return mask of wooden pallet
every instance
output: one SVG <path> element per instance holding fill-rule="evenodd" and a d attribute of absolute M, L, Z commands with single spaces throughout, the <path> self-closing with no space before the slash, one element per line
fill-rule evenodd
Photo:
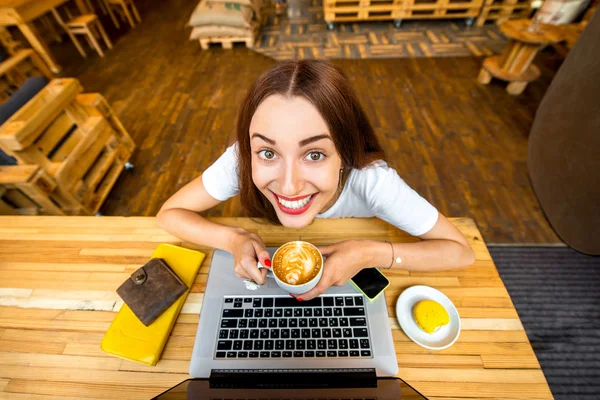
<path fill-rule="evenodd" d="M 336 22 L 365 21 L 377 21 L 395 19 L 401 18 L 402 10 L 401 6 L 393 5 L 390 6 L 384 5 L 378 6 L 371 6 L 367 8 L 359 7 L 344 7 L 324 8 L 324 20 L 329 23 Z"/>
<path fill-rule="evenodd" d="M 355 8 L 358 7 L 363 8 L 367 7 L 382 6 L 400 6 L 404 4 L 407 0 L 324 0 L 323 5 L 332 8 L 337 8 L 341 9 L 345 7 Z"/>
<path fill-rule="evenodd" d="M 53 79 L 53 74 L 35 51 L 31 49 L 22 49 L 17 51 L 12 55 L 0 64 L 0 87 L 7 90 L 0 91 L 0 101 L 5 101 L 10 97 L 9 93 L 15 90 L 23 84 L 27 78 L 34 76 L 45 76 L 49 80 Z"/>
<path fill-rule="evenodd" d="M 456 18 L 472 18 L 478 15 L 484 0 L 408 0 L 404 6 L 403 19 L 433 19 Z"/>
<path fill-rule="evenodd" d="M 394 20 L 398 23 L 403 19 L 434 19 L 457 18 L 475 18 L 479 13 L 484 0 L 365 0 L 326 0 L 324 7 L 325 21 L 329 23 L 338 22 L 380 20 Z"/>
<path fill-rule="evenodd" d="M 486 22 L 490 21 L 494 21 L 498 24 L 510 19 L 528 19 L 531 13 L 531 8 L 513 8 L 509 7 L 500 9 L 492 9 L 485 7 L 483 7 L 479 16 L 476 22 L 476 26 L 483 26 Z"/>
<path fill-rule="evenodd" d="M 65 214 L 57 204 L 55 199 L 50 195 L 56 187 L 56 181 L 37 165 L 28 165 L 22 166 L 18 165 L 16 166 L 0 166 L 0 215 L 63 215 Z"/>
<path fill-rule="evenodd" d="M 483 6 L 487 7 L 496 8 L 510 8 L 508 7 L 517 8 L 531 8 L 531 0 L 484 0 Z"/>
<path fill-rule="evenodd" d="M 483 26 L 488 21 L 496 21 L 496 23 L 501 23 L 510 19 L 516 19 L 527 18 L 530 16 L 532 9 L 531 4 L 531 0 L 486 0 L 476 21 L 476 26 Z"/>
<path fill-rule="evenodd" d="M 10 56 L 14 55 L 17 51 L 23 47 L 22 42 L 15 40 L 10 32 L 4 27 L 0 27 L 0 42 L 7 51 Z"/>
<path fill-rule="evenodd" d="M 210 46 L 211 43 L 220 43 L 224 49 L 231 49 L 234 43 L 245 43 L 247 48 L 253 48 L 257 37 L 260 26 L 257 22 L 252 22 L 252 34 L 247 36 L 234 36 L 202 37 L 198 39 L 202 49 L 207 50 Z"/>
<path fill-rule="evenodd" d="M 53 81 L 0 128 L 0 147 L 8 154 L 16 158 L 20 166 L 36 166 L 53 179 L 53 186 L 46 196 L 66 215 L 93 215 L 98 211 L 135 148 L 135 144 L 125 130 L 104 98 L 99 93 L 81 94 L 82 88 L 75 79 L 58 79 Z M 60 214 L 54 210 L 53 214 Z"/>
<path fill-rule="evenodd" d="M 371 21 L 377 21 L 395 19 L 401 18 L 402 7 L 406 0 L 325 0 L 323 3 L 324 17 L 325 21 L 330 24 L 334 22 Z"/>
<path fill-rule="evenodd" d="M 207 50 L 210 46 L 211 43 L 220 43 L 224 49 L 231 49 L 234 43 L 238 43 L 241 42 L 245 43 L 247 48 L 253 48 L 255 39 L 253 36 L 244 37 L 242 36 L 237 37 L 235 36 L 228 36 L 224 37 L 212 37 L 200 38 L 199 42 L 203 50 Z"/>

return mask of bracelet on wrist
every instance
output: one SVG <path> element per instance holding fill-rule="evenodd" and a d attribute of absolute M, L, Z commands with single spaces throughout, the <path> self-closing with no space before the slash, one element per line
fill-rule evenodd
<path fill-rule="evenodd" d="M 398 264 L 402 262 L 402 258 L 400 257 L 395 257 L 395 254 L 393 244 L 389 241 L 385 241 L 390 245 L 392 253 L 392 256 L 390 265 L 386 268 L 384 269 L 391 269 L 394 264 L 397 263 L 399 263 Z"/>

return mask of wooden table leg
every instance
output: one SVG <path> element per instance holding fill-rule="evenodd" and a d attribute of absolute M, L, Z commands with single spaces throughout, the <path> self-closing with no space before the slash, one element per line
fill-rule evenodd
<path fill-rule="evenodd" d="M 506 89 L 509 94 L 516 96 L 522 94 L 529 82 L 525 81 L 515 81 L 508 84 Z"/>
<path fill-rule="evenodd" d="M 30 56 L 33 64 L 44 74 L 49 81 L 55 78 L 54 77 L 54 76 L 48 67 L 41 58 L 35 51 L 33 51 Z"/>
<path fill-rule="evenodd" d="M 76 5 L 81 13 L 82 14 L 84 14 L 93 13 L 93 9 L 90 10 L 88 6 L 85 2 L 85 0 L 75 0 Z"/>
<path fill-rule="evenodd" d="M 119 29 L 120 27 L 118 20 L 113 13 L 111 4 L 106 0 L 100 0 L 104 5 L 106 7 L 107 11 L 111 18 L 116 28 Z"/>
<path fill-rule="evenodd" d="M 103 27 L 99 20 L 98 19 L 96 26 L 96 27 L 103 39 L 105 43 L 109 49 L 112 49 L 112 43 L 110 40 Z"/>
<path fill-rule="evenodd" d="M 138 23 L 141 23 L 141 18 L 140 16 L 133 0 L 131 0 L 130 3 L 132 10 L 132 14 L 133 12 L 134 16 Z M 260 17 L 257 19 L 260 20 Z"/>
<path fill-rule="evenodd" d="M 479 83 L 486 85 L 490 83 L 492 78 L 492 75 L 486 70 L 482 67 L 479 74 L 478 79 Z"/>
<path fill-rule="evenodd" d="M 42 58 L 54 73 L 59 73 L 61 69 L 60 65 L 56 62 L 50 51 L 48 47 L 43 40 L 39 35 L 32 22 L 29 23 L 19 24 L 18 27 L 30 44 L 37 52 Z"/>
<path fill-rule="evenodd" d="M 92 45 L 96 50 L 101 57 L 104 57 L 104 54 L 99 44 L 94 35 L 93 28 L 94 27 L 86 26 L 86 33 L 87 31 L 86 37 L 91 41 Z"/>
<path fill-rule="evenodd" d="M 128 8 L 127 3 L 122 3 L 123 11 L 127 20 L 132 28 L 136 27 L 135 26 L 135 23 L 130 12 Z"/>

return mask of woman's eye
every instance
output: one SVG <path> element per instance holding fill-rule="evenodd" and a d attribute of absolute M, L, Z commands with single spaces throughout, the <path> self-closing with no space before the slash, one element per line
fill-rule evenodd
<path fill-rule="evenodd" d="M 308 160 L 313 161 L 319 161 L 325 157 L 323 153 L 314 151 L 315 152 L 310 152 L 307 157 Z"/>
<path fill-rule="evenodd" d="M 271 150 L 262 150 L 259 152 L 259 156 L 262 158 L 267 160 L 271 160 L 275 158 L 275 153 Z"/>

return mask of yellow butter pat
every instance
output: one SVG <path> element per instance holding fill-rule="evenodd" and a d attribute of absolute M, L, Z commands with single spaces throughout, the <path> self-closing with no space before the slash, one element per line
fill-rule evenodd
<path fill-rule="evenodd" d="M 443 306 L 432 300 L 423 300 L 416 304 L 413 309 L 413 317 L 418 326 L 427 333 L 432 334 L 442 326 L 447 325 L 450 321 L 449 314 Z"/>

